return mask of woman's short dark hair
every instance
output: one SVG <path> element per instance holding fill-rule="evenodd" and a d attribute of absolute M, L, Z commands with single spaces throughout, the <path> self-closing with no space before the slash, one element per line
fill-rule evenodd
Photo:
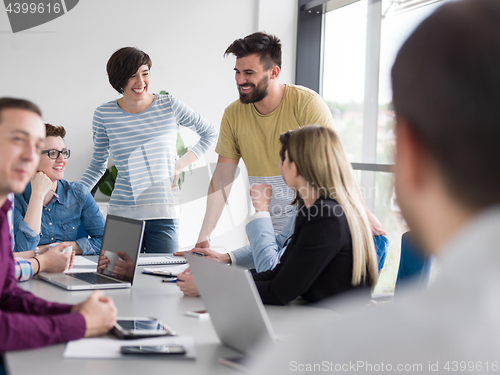
<path fill-rule="evenodd" d="M 256 54 L 260 56 L 260 60 L 266 71 L 276 65 L 281 69 L 282 59 L 281 42 L 279 38 L 275 36 L 261 32 L 256 32 L 245 37 L 234 41 L 225 51 L 224 56 L 232 54 L 239 58 L 247 56 L 251 54 Z"/>
<path fill-rule="evenodd" d="M 49 137 L 49 136 L 58 137 L 64 138 L 66 134 L 66 131 L 64 127 L 62 126 L 55 126 L 48 123 L 45 124 L 46 128 L 46 136 Z"/>
<path fill-rule="evenodd" d="M 123 88 L 131 76 L 136 73 L 139 68 L 144 65 L 148 65 L 149 70 L 152 66 L 152 62 L 148 54 L 134 47 L 125 47 L 116 51 L 109 59 L 107 65 L 107 70 L 109 81 L 112 86 L 118 93 L 123 94 Z"/>

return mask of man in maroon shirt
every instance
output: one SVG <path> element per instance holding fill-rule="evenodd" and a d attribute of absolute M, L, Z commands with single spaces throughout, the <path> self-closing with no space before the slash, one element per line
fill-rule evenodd
<path fill-rule="evenodd" d="M 14 274 L 14 264 L 7 212 L 12 205 L 7 197 L 9 193 L 22 193 L 36 170 L 44 144 L 45 128 L 39 108 L 32 103 L 24 100 L 8 98 L 0 98 L 0 353 L 7 351 L 33 348 L 106 333 L 115 324 L 117 311 L 113 301 L 100 291 L 96 291 L 85 301 L 76 305 L 59 304 L 45 301 L 18 287 Z M 62 249 L 66 244 L 57 245 Z"/>

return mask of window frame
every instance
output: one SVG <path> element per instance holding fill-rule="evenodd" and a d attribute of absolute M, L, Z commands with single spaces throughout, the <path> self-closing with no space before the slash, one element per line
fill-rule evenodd
<path fill-rule="evenodd" d="M 353 169 L 364 171 L 361 178 L 360 185 L 362 191 L 369 191 L 376 183 L 376 172 L 393 172 L 393 164 L 381 164 L 376 162 L 377 154 L 377 129 L 379 90 L 379 79 L 382 9 L 382 0 L 368 0 L 368 4 L 366 48 L 363 128 L 362 163 L 352 163 Z M 297 33 L 297 49 L 296 84 L 308 87 L 322 95 L 324 34 L 325 20 L 326 13 L 356 2 L 360 0 L 299 0 L 299 11 Z M 375 208 L 374 196 L 370 195 L 364 198 L 370 210 Z"/>

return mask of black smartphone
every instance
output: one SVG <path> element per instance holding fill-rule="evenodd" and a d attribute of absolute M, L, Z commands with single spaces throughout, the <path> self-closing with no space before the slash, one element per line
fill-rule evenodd
<path fill-rule="evenodd" d="M 121 318 L 119 317 L 111 332 L 118 337 L 124 339 L 133 339 L 146 337 L 167 336 L 172 336 L 177 334 L 158 319 L 149 317 L 127 318 Z"/>
<path fill-rule="evenodd" d="M 145 346 L 121 346 L 120 350 L 122 354 L 152 354 L 159 355 L 157 354 L 166 355 L 183 355 L 187 353 L 184 347 L 179 345 L 147 345 Z"/>

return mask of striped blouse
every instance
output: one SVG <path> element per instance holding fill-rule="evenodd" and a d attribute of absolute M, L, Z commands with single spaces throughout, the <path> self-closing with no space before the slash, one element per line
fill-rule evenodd
<path fill-rule="evenodd" d="M 103 104 L 95 110 L 93 121 L 93 134 L 94 148 L 91 162 L 80 181 L 90 189 L 95 185 L 106 169 L 109 155 L 111 150 L 118 174 L 114 190 L 109 203 L 109 213 L 142 220 L 179 218 L 180 195 L 178 189 L 172 190 L 171 187 L 175 173 L 176 142 L 179 126 L 184 126 L 196 132 L 201 138 L 191 150 L 199 159 L 215 142 L 218 135 L 216 130 L 209 122 L 172 95 L 155 95 L 153 103 L 145 111 L 135 114 L 125 112 L 118 105 L 116 100 Z"/>
<path fill-rule="evenodd" d="M 34 273 L 34 270 L 33 265 L 28 261 L 30 260 L 19 257 L 14 257 L 15 273 L 15 277 L 17 281 L 26 281 L 32 278 Z"/>

